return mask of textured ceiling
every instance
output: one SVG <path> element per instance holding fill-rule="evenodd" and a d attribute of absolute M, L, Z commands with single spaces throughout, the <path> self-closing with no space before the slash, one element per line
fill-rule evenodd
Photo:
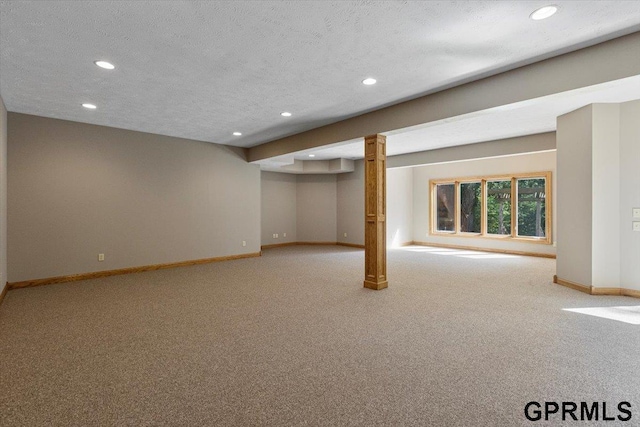
<path fill-rule="evenodd" d="M 529 19 L 529 13 L 547 2 L 533 1 L 425 2 L 307 1 L 216 2 L 212 1 L 90 1 L 1 1 L 0 6 L 0 94 L 11 111 L 247 147 L 327 124 L 440 89 L 640 30 L 640 1 L 555 1 L 561 8 L 555 16 L 541 22 Z M 110 72 L 97 68 L 92 61 L 99 59 L 111 60 L 117 68 Z M 363 77 L 378 78 L 378 85 L 368 87 L 360 83 Z M 95 103 L 99 108 L 91 112 L 80 107 L 83 102 Z M 289 119 L 279 116 L 282 110 L 294 113 Z M 232 137 L 233 131 L 243 132 L 243 137 Z"/>

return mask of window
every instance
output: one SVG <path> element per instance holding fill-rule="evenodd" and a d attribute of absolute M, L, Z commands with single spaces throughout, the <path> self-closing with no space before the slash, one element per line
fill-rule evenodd
<path fill-rule="evenodd" d="M 430 234 L 479 237 L 523 239 L 536 242 L 551 243 L 550 216 L 550 200 L 551 172 L 540 173 L 441 180 L 432 180 L 430 185 L 432 201 Z"/>
<path fill-rule="evenodd" d="M 451 231 L 450 232 L 455 231 L 454 221 L 455 219 L 455 184 L 439 184 L 436 186 L 437 204 L 437 230 L 443 232 Z"/>
<path fill-rule="evenodd" d="M 537 179 L 517 179 L 518 200 L 517 207 L 517 216 L 518 220 L 517 233 L 518 236 L 536 237 L 545 237 L 545 227 L 546 219 L 545 210 L 546 201 L 545 178 L 539 178 Z"/>
<path fill-rule="evenodd" d="M 497 235 L 511 235 L 511 179 L 503 180 L 487 181 L 487 233 Z"/>
<path fill-rule="evenodd" d="M 468 183 L 460 183 L 460 221 L 459 228 L 461 232 L 476 233 L 481 233 L 481 207 L 482 203 L 481 190 L 481 182 L 472 182 Z"/>

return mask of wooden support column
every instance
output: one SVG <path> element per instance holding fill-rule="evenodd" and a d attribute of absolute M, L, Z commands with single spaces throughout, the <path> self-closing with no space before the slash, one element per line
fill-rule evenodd
<path fill-rule="evenodd" d="M 376 290 L 385 289 L 388 285 L 386 259 L 386 137 L 378 134 L 365 137 L 365 272 L 364 287 Z"/>

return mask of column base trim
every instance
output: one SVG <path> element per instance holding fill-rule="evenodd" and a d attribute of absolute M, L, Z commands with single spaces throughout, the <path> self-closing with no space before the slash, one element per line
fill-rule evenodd
<path fill-rule="evenodd" d="M 364 287 L 368 289 L 376 290 L 380 290 L 384 289 L 388 287 L 388 281 L 378 282 L 374 282 L 365 280 L 364 283 Z"/>

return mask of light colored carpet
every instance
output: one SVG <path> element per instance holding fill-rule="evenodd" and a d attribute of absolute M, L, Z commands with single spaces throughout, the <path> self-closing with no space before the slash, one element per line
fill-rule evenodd
<path fill-rule="evenodd" d="M 552 284 L 555 260 L 521 257 L 466 257 L 431 249 L 390 250 L 389 257 L 389 288 L 380 292 L 363 289 L 363 251 L 341 247 L 297 246 L 266 250 L 263 257 L 10 291 L 0 309 L 0 424 L 4 426 L 172 425 L 250 426 L 254 425 L 411 426 L 552 425 L 544 422 L 532 423 L 524 419 L 523 408 L 528 401 L 631 401 L 635 422 L 640 418 L 640 326 L 561 310 L 581 307 L 639 305 L 637 300 L 624 297 L 593 297 Z"/>

